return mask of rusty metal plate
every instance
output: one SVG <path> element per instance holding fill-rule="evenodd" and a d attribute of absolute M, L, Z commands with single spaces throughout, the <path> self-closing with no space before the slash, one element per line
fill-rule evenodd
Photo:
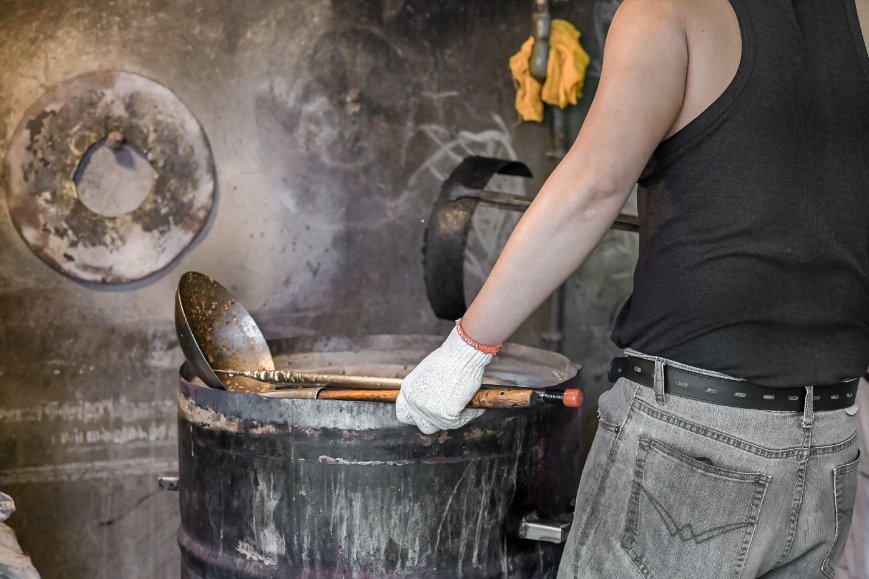
<path fill-rule="evenodd" d="M 136 74 L 114 71 L 100 71 L 78 75 L 51 88 L 27 112 L 12 137 L 2 167 L 8 208 L 13 222 L 20 235 L 38 257 L 63 274 L 87 282 L 111 284 L 136 281 L 166 267 L 188 247 L 205 226 L 212 208 L 215 182 L 212 155 L 202 127 L 187 108 L 168 88 Z M 79 197 L 74 178 L 85 154 L 93 147 L 118 134 L 141 150 L 156 174 L 147 197 L 135 210 L 111 218 L 88 209 Z"/>

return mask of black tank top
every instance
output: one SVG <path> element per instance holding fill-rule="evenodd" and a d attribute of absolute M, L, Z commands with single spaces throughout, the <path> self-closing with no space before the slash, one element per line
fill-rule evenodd
<path fill-rule="evenodd" d="M 864 374 L 869 364 L 869 60 L 853 0 L 731 0 L 742 32 L 742 58 L 735 77 L 720 98 L 687 126 L 660 144 L 639 182 L 640 246 L 632 296 L 620 314 L 612 336 L 617 345 L 776 387 L 832 384 Z"/>

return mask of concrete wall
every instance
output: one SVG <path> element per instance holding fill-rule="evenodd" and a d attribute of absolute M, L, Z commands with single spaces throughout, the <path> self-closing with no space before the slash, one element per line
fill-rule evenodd
<path fill-rule="evenodd" d="M 196 244 L 165 270 L 134 284 L 109 288 L 75 282 L 43 264 L 23 242 L 4 208 L 0 219 L 0 487 L 16 499 L 20 511 L 9 521 L 45 578 L 177 577 L 179 560 L 174 534 L 178 524 L 176 495 L 156 490 L 156 473 L 173 470 L 176 460 L 174 395 L 181 356 L 174 337 L 172 299 L 179 276 L 188 269 L 207 272 L 229 287 L 255 315 L 268 335 L 396 333 L 446 333 L 450 324 L 435 320 L 425 299 L 420 251 L 424 226 L 442 179 L 467 154 L 518 158 L 528 163 L 538 178 L 522 187 L 531 194 L 550 170 L 548 127 L 517 123 L 512 104 L 514 93 L 506 62 L 530 32 L 530 2 L 523 0 L 355 0 L 311 1 L 77 0 L 66 2 L 0 0 L 0 158 L 26 109 L 50 86 L 87 70 L 120 69 L 144 75 L 169 87 L 197 117 L 210 140 L 217 172 L 217 201 L 212 219 Z M 636 238 L 617 232 L 568 284 L 566 353 L 585 365 L 590 399 L 600 391 L 605 361 L 613 351 L 607 337 L 615 309 L 629 291 Z M 584 44 L 597 61 L 600 51 L 594 32 L 595 10 L 604 15 L 609 2 L 555 2 L 555 15 L 569 18 L 585 32 Z M 503 238 L 511 222 L 501 214 L 479 221 L 476 232 L 487 240 Z M 540 346 L 541 315 L 519 332 L 517 340 Z M 491 261 L 498 244 L 487 243 L 481 259 Z M 570 113 L 574 128 L 582 118 L 583 106 Z M 359 89 L 359 111 L 346 102 Z"/>

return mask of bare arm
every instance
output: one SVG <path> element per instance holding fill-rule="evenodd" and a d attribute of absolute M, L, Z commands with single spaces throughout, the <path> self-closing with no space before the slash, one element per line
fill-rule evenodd
<path fill-rule="evenodd" d="M 600 84 L 579 136 L 566 156 L 547 180 L 529 209 L 520 221 L 481 291 L 463 318 L 463 325 L 468 334 L 482 343 L 495 344 L 506 340 L 532 312 L 585 261 L 614 221 L 655 148 L 670 132 L 682 106 L 688 65 L 688 46 L 683 18 L 671 0 L 626 0 L 615 16 L 608 35 Z"/>

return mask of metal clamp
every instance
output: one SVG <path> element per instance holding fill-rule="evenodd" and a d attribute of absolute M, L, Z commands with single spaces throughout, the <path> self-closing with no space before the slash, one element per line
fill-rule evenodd
<path fill-rule="evenodd" d="M 180 480 L 178 474 L 162 474 L 157 477 L 158 486 L 160 490 L 169 491 L 178 491 L 179 489 Z"/>
<path fill-rule="evenodd" d="M 572 524 L 572 514 L 566 514 L 554 520 L 540 520 L 535 513 L 530 515 L 525 516 L 520 523 L 519 530 L 519 536 L 524 539 L 555 543 L 564 543 L 567 539 L 568 534 Z"/>

